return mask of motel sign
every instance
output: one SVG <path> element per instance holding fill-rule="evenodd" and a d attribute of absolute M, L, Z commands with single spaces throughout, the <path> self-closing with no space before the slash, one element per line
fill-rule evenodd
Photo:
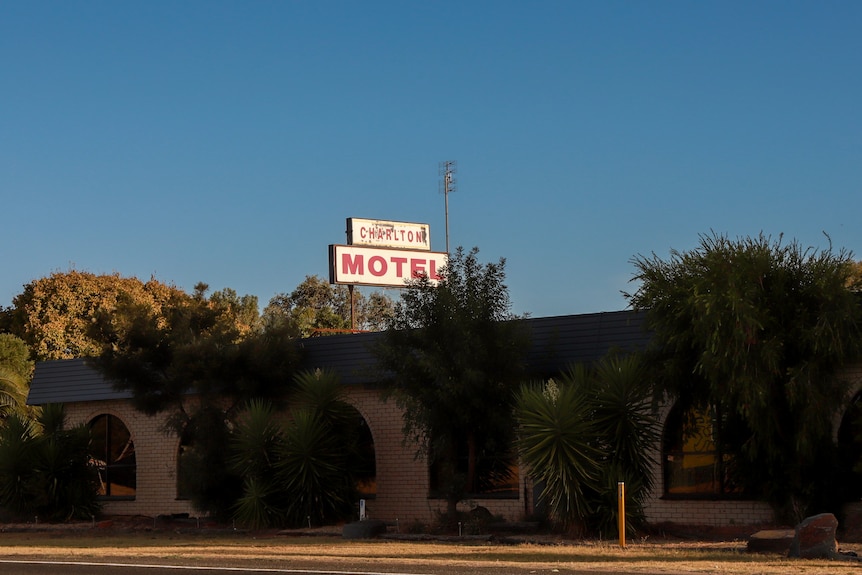
<path fill-rule="evenodd" d="M 438 252 L 340 245 L 330 245 L 330 283 L 404 287 L 406 280 L 428 277 L 433 283 L 440 279 L 439 272 L 447 264 L 447 254 Z"/>
<path fill-rule="evenodd" d="M 347 245 L 329 245 L 330 283 L 336 284 L 403 287 L 408 280 L 426 277 L 434 284 L 440 279 L 439 273 L 448 262 L 448 253 L 430 252 L 430 229 L 427 224 L 354 218 L 347 218 Z"/>

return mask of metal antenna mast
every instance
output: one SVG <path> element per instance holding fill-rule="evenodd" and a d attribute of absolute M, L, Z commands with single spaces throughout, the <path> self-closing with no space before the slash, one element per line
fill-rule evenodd
<path fill-rule="evenodd" d="M 442 178 L 440 185 L 441 191 L 444 195 L 445 201 L 445 215 L 446 253 L 450 254 L 449 237 L 449 218 L 448 195 L 456 190 L 456 183 L 454 175 L 457 171 L 457 163 L 454 161 L 444 161 L 439 163 L 439 174 Z"/>

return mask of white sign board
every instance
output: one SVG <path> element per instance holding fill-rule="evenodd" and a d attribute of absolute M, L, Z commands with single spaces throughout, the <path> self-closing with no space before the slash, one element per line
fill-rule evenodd
<path fill-rule="evenodd" d="M 411 249 L 430 250 L 430 228 L 428 224 L 353 218 L 347 218 L 347 243 L 351 245 L 362 245 Z"/>
<path fill-rule="evenodd" d="M 440 279 L 439 273 L 447 263 L 448 257 L 447 253 L 413 250 L 408 250 L 339 245 L 329 245 L 330 283 L 337 284 L 352 284 L 382 286 L 404 287 L 406 280 L 426 276 L 434 283 Z"/>

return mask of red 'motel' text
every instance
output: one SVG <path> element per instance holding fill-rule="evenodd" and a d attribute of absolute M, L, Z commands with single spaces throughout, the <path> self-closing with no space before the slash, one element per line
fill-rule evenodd
<path fill-rule="evenodd" d="M 428 277 L 433 280 L 438 280 L 442 279 L 436 268 L 437 263 L 433 258 L 394 256 L 385 257 L 377 255 L 365 258 L 363 254 L 342 253 L 341 269 L 343 274 L 357 275 L 361 276 L 367 273 L 375 277 L 382 277 L 394 271 L 396 277 L 405 279 L 412 278 Z"/>

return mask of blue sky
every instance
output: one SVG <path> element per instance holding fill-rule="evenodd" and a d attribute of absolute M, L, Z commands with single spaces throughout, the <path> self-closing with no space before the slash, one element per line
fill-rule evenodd
<path fill-rule="evenodd" d="M 457 191 L 449 196 L 450 246 L 479 247 L 482 262 L 505 258 L 513 311 L 537 317 L 624 309 L 635 255 L 691 249 L 710 230 L 731 236 L 780 235 L 820 249 L 832 245 L 862 253 L 862 1 L 720 1 L 484 2 L 53 1 L 0 2 L 0 306 L 8 306 L 31 280 L 69 269 L 158 279 L 190 291 L 197 282 L 258 296 L 262 307 L 277 293 L 290 292 L 308 275 L 328 276 L 327 245 L 344 242 L 345 217 L 429 223 L 433 250 L 445 250 L 445 212 L 438 167 L 443 160 L 457 160 Z"/>

